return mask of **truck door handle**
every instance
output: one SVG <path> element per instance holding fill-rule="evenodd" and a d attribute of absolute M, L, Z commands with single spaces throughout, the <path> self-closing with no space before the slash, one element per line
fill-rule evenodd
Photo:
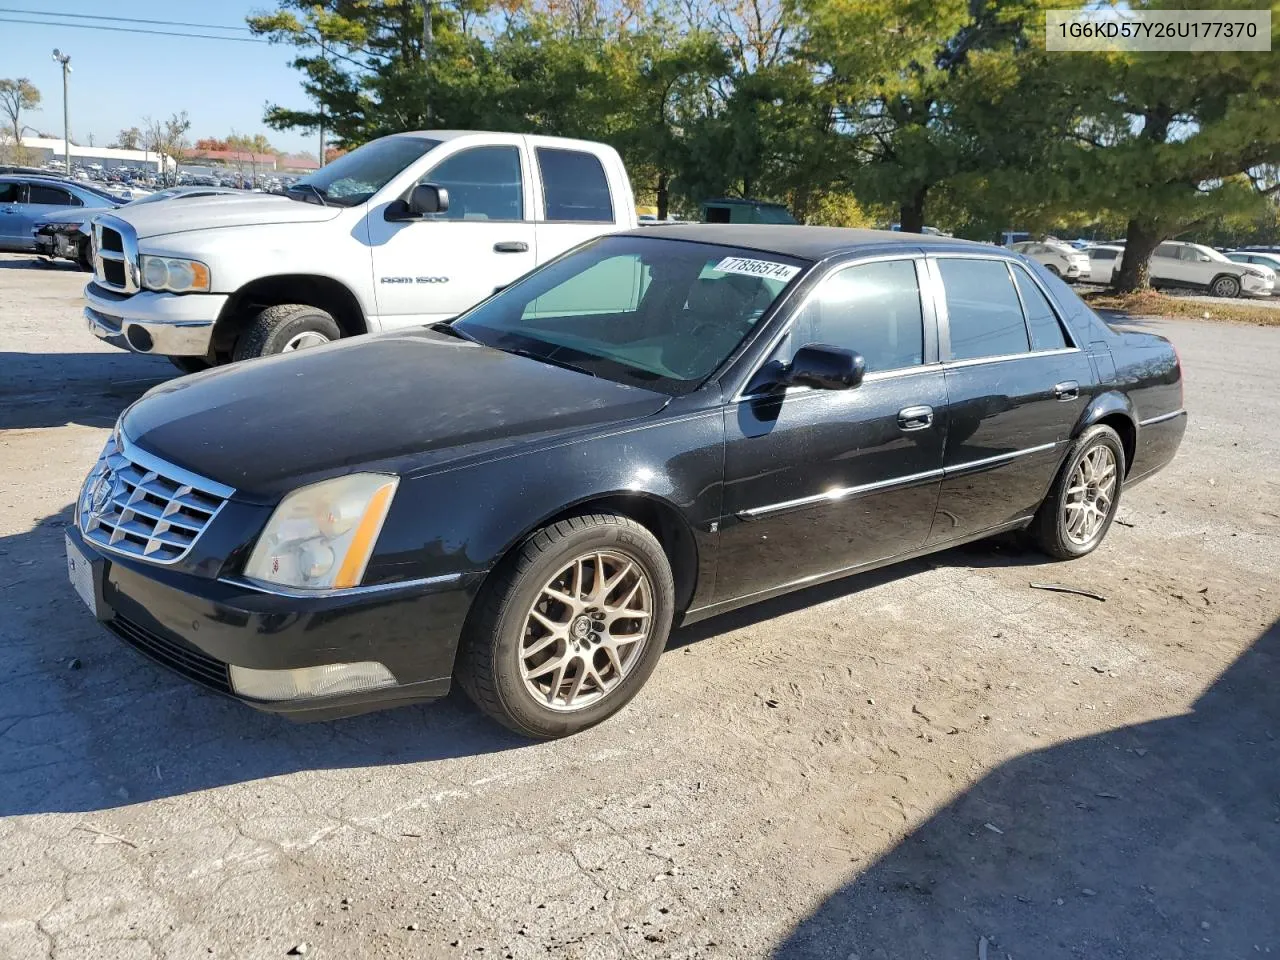
<path fill-rule="evenodd" d="M 496 243 L 493 248 L 495 252 L 502 253 L 523 253 L 528 251 L 529 247 L 527 243 L 522 241 L 505 241 Z"/>
<path fill-rule="evenodd" d="M 1079 394 L 1079 383 L 1076 381 L 1065 381 L 1057 384 L 1053 387 L 1054 396 L 1060 401 L 1070 401 L 1078 398 Z"/>
<path fill-rule="evenodd" d="M 904 431 L 910 431 L 924 429 L 932 425 L 934 418 L 934 412 L 931 407 L 924 405 L 907 407 L 901 410 L 898 415 L 898 421 L 900 428 Z"/>

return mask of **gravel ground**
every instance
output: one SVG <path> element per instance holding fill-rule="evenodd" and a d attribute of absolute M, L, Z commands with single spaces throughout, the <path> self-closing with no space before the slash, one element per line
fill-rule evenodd
<path fill-rule="evenodd" d="M 615 720 L 566 742 L 525 744 L 488 724 L 462 698 L 324 725 L 295 726 L 208 694 L 142 660 L 92 623 L 67 583 L 61 538 L 72 497 L 118 412 L 171 368 L 98 345 L 79 320 L 80 273 L 0 256 L 0 958 L 274 958 L 297 948 L 314 957 L 685 958 L 1220 958 L 1280 952 L 1280 700 L 1274 690 L 1280 671 L 1280 394 L 1274 384 L 1280 329 L 1142 320 L 1177 343 L 1186 366 L 1190 426 L 1180 455 L 1166 472 L 1127 493 L 1105 546 L 1081 562 L 1053 565 L 1007 541 L 984 543 L 790 596 L 678 632 L 645 691 Z M 1056 581 L 1100 592 L 1106 601 L 1029 589 L 1029 581 Z"/>

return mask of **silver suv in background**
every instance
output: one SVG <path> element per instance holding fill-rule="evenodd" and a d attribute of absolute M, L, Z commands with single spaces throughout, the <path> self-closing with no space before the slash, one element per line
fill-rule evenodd
<path fill-rule="evenodd" d="M 1207 246 L 1179 241 L 1168 241 L 1159 245 L 1151 259 L 1149 267 L 1151 283 L 1156 287 L 1201 290 L 1218 297 L 1231 298 L 1242 296 L 1270 296 L 1275 288 L 1276 272 L 1264 266 L 1231 262 L 1227 257 Z M 1087 247 L 1093 283 L 1110 283 L 1122 264 L 1125 247 L 1119 243 Z"/>
<path fill-rule="evenodd" d="M 1069 282 L 1091 280 L 1090 259 L 1085 254 L 1066 243 L 1051 239 L 1040 241 L 1028 241 L 1009 244 L 1010 249 L 1034 260 L 1046 267 L 1051 272 Z"/>

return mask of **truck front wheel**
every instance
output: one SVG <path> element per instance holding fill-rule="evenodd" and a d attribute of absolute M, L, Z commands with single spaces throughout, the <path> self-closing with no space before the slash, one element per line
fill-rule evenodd
<path fill-rule="evenodd" d="M 328 312 L 312 306 L 297 304 L 282 304 L 265 308 L 254 317 L 241 333 L 235 345 L 232 359 L 238 361 L 272 355 L 320 345 L 340 339 L 341 331 L 335 319 Z"/>

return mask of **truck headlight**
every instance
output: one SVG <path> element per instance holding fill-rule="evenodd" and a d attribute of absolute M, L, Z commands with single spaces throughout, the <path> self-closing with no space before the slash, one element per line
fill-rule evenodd
<path fill-rule="evenodd" d="M 288 494 L 274 511 L 245 566 L 245 576 L 262 582 L 307 589 L 331 589 L 353 587 L 360 583 L 398 485 L 398 477 L 368 473 L 358 473 L 302 487 Z"/>
<path fill-rule="evenodd" d="M 143 255 L 140 263 L 143 286 L 149 290 L 179 293 L 206 292 L 210 291 L 210 272 L 208 266 L 198 261 L 166 257 Z"/>

